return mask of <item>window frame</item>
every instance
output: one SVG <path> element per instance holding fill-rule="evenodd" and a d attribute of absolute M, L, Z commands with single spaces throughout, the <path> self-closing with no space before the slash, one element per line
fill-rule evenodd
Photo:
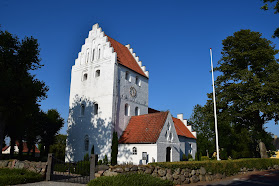
<path fill-rule="evenodd" d="M 132 155 L 137 155 L 137 149 L 138 148 L 134 147 L 132 149 Z"/>

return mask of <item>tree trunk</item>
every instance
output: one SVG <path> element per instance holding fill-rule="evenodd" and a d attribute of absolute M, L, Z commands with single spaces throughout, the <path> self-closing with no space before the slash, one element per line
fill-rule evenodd
<path fill-rule="evenodd" d="M 19 148 L 18 146 L 19 150 L 19 154 L 17 155 L 19 155 L 19 159 L 22 159 L 23 151 L 23 143 L 21 138 L 19 141 Z"/>
<path fill-rule="evenodd" d="M 11 143 L 10 148 L 11 146 L 10 151 L 10 158 L 12 159 L 14 156 L 14 150 L 15 142 L 15 138 L 11 136 L 10 135 L 11 140 L 10 145 Z"/>
<path fill-rule="evenodd" d="M 3 112 L 0 112 L 0 150 L 1 148 L 0 155 L 0 160 L 2 160 L 2 154 L 3 142 L 4 138 L 5 124 L 3 114 Z"/>

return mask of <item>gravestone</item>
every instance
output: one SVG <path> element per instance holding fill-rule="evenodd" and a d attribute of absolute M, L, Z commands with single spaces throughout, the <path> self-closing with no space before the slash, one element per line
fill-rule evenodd
<path fill-rule="evenodd" d="M 260 142 L 259 145 L 261 158 L 268 158 L 267 151 L 264 143 L 262 142 Z"/>

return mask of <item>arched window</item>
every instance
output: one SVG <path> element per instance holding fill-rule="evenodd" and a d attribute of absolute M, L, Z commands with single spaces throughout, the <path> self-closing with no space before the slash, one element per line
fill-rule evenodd
<path fill-rule="evenodd" d="M 88 77 L 88 75 L 89 74 L 85 73 L 83 75 L 83 81 L 86 81 Z"/>
<path fill-rule="evenodd" d="M 84 116 L 85 110 L 85 105 L 83 104 L 81 104 L 81 110 L 80 115 L 83 116 Z"/>
<path fill-rule="evenodd" d="M 125 79 L 130 82 L 131 82 L 130 74 L 127 70 L 125 74 Z"/>
<path fill-rule="evenodd" d="M 88 151 L 89 147 L 89 139 L 88 135 L 85 135 L 84 142 L 84 147 L 85 151 Z"/>
<path fill-rule="evenodd" d="M 94 61 L 95 53 L 95 49 L 93 49 L 92 52 L 92 61 Z"/>
<path fill-rule="evenodd" d="M 100 70 L 96 70 L 95 75 L 95 77 L 99 77 L 100 75 Z"/>
<path fill-rule="evenodd" d="M 137 148 L 136 147 L 133 147 L 132 151 L 133 150 L 132 154 L 135 155 L 137 155 Z"/>
<path fill-rule="evenodd" d="M 190 149 L 189 147 L 189 153 L 192 154 L 192 144 L 190 142 L 189 145 Z"/>
<path fill-rule="evenodd" d="M 140 110 L 137 106 L 135 109 L 135 116 L 141 115 L 140 114 Z"/>
<path fill-rule="evenodd" d="M 94 105 L 94 115 L 98 115 L 98 104 L 96 102 Z"/>
<path fill-rule="evenodd" d="M 136 85 L 141 86 L 141 81 L 137 75 L 136 78 Z"/>
<path fill-rule="evenodd" d="M 130 116 L 130 106 L 127 104 L 125 104 L 125 116 Z"/>

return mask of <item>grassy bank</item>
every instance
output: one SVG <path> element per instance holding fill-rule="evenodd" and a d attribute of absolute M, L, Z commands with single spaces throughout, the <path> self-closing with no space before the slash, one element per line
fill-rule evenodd
<path fill-rule="evenodd" d="M 29 183 L 41 181 L 43 180 L 43 176 L 37 173 L 31 172 L 24 169 L 16 169 L 0 168 L 0 186 L 11 185 Z"/>

